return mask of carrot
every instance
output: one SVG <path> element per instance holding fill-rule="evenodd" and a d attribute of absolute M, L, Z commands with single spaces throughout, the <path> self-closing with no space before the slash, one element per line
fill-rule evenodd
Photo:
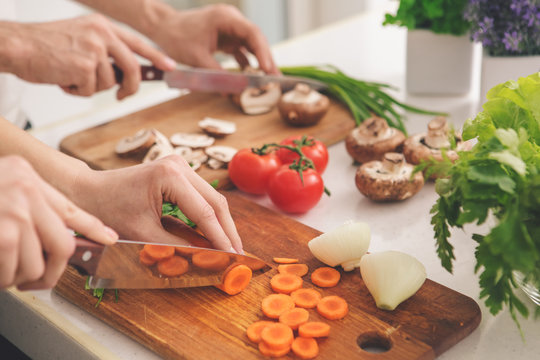
<path fill-rule="evenodd" d="M 330 330 L 330 326 L 328 324 L 321 322 L 315 321 L 313 322 L 307 322 L 299 326 L 298 332 L 299 336 L 309 338 L 326 337 L 329 335 Z"/>
<path fill-rule="evenodd" d="M 308 266 L 305 264 L 282 264 L 278 266 L 278 272 L 280 273 L 284 273 L 293 274 L 301 277 L 307 274 L 308 272 Z"/>
<path fill-rule="evenodd" d="M 321 299 L 317 306 L 317 310 L 319 314 L 326 318 L 330 320 L 335 320 L 343 318 L 348 312 L 348 305 L 346 301 L 342 298 L 338 296 L 326 296 Z"/>
<path fill-rule="evenodd" d="M 265 327 L 274 323 L 275 322 L 262 320 L 261 321 L 257 321 L 253 323 L 247 328 L 246 333 L 247 336 L 249 340 L 255 343 L 259 343 L 261 340 L 261 332 Z"/>
<path fill-rule="evenodd" d="M 139 259 L 142 264 L 147 266 L 151 266 L 155 264 L 156 262 L 156 260 L 149 256 L 145 250 L 144 251 L 144 247 L 140 252 L 139 255 Z"/>
<path fill-rule="evenodd" d="M 309 318 L 309 313 L 306 309 L 300 308 L 294 308 L 283 313 L 279 317 L 279 322 L 284 324 L 288 326 L 293 330 L 297 330 L 299 326 L 307 322 Z"/>
<path fill-rule="evenodd" d="M 263 356 L 276 358 L 284 356 L 289 353 L 289 352 L 291 348 L 290 346 L 284 347 L 283 349 L 277 350 L 271 349 L 267 344 L 262 341 L 258 343 L 259 350 Z"/>
<path fill-rule="evenodd" d="M 230 259 L 229 255 L 225 253 L 221 252 L 213 251 L 200 251 L 192 254 L 192 261 L 193 265 L 203 269 L 215 271 L 223 270 L 229 265 Z"/>
<path fill-rule="evenodd" d="M 244 264 L 252 269 L 252 271 L 256 271 L 261 269 L 265 267 L 266 263 L 262 260 L 255 256 L 247 252 L 244 254 L 249 256 L 242 257 L 241 259 L 238 259 L 238 262 Z"/>
<path fill-rule="evenodd" d="M 163 275 L 170 277 L 180 276 L 181 275 L 188 271 L 189 267 L 188 261 L 182 257 L 178 256 L 173 256 L 168 258 L 158 261 L 157 266 L 157 270 Z"/>
<path fill-rule="evenodd" d="M 269 318 L 277 319 L 282 313 L 295 307 L 294 301 L 289 295 L 281 294 L 272 294 L 265 297 L 262 301 L 261 307 L 263 314 Z"/>
<path fill-rule="evenodd" d="M 271 278 L 270 283 L 273 290 L 278 293 L 289 294 L 293 291 L 298 289 L 302 287 L 303 282 L 302 278 L 296 275 L 288 274 L 280 274 L 278 273 Z"/>
<path fill-rule="evenodd" d="M 301 288 L 294 291 L 290 294 L 294 301 L 296 306 L 303 308 L 315 308 L 319 302 L 322 296 L 318 290 L 309 288 Z"/>
<path fill-rule="evenodd" d="M 179 255 L 187 258 L 191 258 L 192 255 L 202 250 L 196 247 L 187 247 L 176 246 L 175 249 L 175 253 Z"/>
<path fill-rule="evenodd" d="M 223 276 L 222 283 L 215 286 L 219 289 L 230 295 L 235 295 L 241 292 L 248 286 L 250 281 L 252 277 L 252 273 L 251 269 L 247 266 L 243 264 L 239 264 L 235 263 L 230 266 L 225 272 Z"/>
<path fill-rule="evenodd" d="M 173 256 L 175 252 L 175 250 L 173 246 L 168 246 L 148 244 L 145 244 L 143 248 L 147 255 L 157 261 L 164 259 L 169 258 Z"/>
<path fill-rule="evenodd" d="M 340 279 L 340 273 L 336 269 L 329 267 L 320 267 L 314 271 L 311 275 L 311 279 L 312 283 L 320 287 L 331 287 L 336 286 Z"/>
<path fill-rule="evenodd" d="M 275 257 L 274 257 L 273 260 L 275 262 L 281 264 L 288 264 L 297 263 L 299 260 L 296 258 Z"/>
<path fill-rule="evenodd" d="M 261 342 L 264 342 L 270 349 L 277 350 L 281 350 L 290 346 L 294 339 L 293 333 L 292 329 L 288 326 L 284 324 L 280 323 L 274 323 L 263 328 L 261 332 Z"/>
<path fill-rule="evenodd" d="M 312 359 L 316 357 L 319 353 L 319 348 L 316 340 L 312 338 L 300 337 L 296 337 L 291 346 L 293 353 L 297 356 L 302 359 Z"/>

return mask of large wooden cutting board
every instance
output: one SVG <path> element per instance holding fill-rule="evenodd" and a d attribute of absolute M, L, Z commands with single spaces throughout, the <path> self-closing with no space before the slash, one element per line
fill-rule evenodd
<path fill-rule="evenodd" d="M 247 339 L 245 331 L 249 324 L 263 318 L 260 306 L 262 298 L 271 293 L 269 278 L 276 273 L 275 269 L 253 279 L 249 287 L 239 295 L 229 296 L 212 287 L 162 290 L 120 290 L 118 303 L 114 302 L 113 291 L 108 293 L 99 307 L 95 307 L 96 300 L 84 287 L 85 279 L 70 268 L 60 280 L 54 291 L 164 357 L 171 359 L 255 359 L 262 358 L 256 346 Z M 342 273 L 342 281 L 334 288 L 321 290 L 324 295 L 339 295 L 348 301 L 350 312 L 344 319 L 335 321 L 323 320 L 314 310 L 310 310 L 310 319 L 328 322 L 332 326 L 329 338 L 319 341 L 320 351 L 319 359 L 433 359 L 471 333 L 480 323 L 481 315 L 479 307 L 474 300 L 428 279 L 418 292 L 391 312 L 377 309 L 357 270 L 348 273 Z M 311 255 L 306 243 L 320 233 L 288 217 L 253 203 L 234 193 L 226 193 L 233 216 L 246 250 L 271 263 L 272 256 L 295 256 L 310 267 L 310 273 L 305 277 L 304 287 L 312 287 L 309 278 L 311 272 L 322 264 Z M 362 349 L 360 345 L 372 345 L 390 349 L 382 354 L 373 354 Z M 295 359 L 291 353 L 288 358 Z"/>
<path fill-rule="evenodd" d="M 94 169 L 112 169 L 138 164 L 140 159 L 118 157 L 114 151 L 117 142 L 123 137 L 132 135 L 141 128 L 155 128 L 168 136 L 176 132 L 202 133 L 197 123 L 205 117 L 211 117 L 236 122 L 237 130 L 234 134 L 216 140 L 215 145 L 228 145 L 239 149 L 247 147 L 258 147 L 265 143 L 278 142 L 289 136 L 302 134 L 311 135 L 330 145 L 342 140 L 356 124 L 346 108 L 333 100 L 329 111 L 319 123 L 313 126 L 301 128 L 288 126 L 281 118 L 277 109 L 265 114 L 253 116 L 244 114 L 224 96 L 214 94 L 192 93 L 122 117 L 105 124 L 78 132 L 63 139 L 60 145 L 62 151 L 84 161 Z M 219 180 L 220 189 L 230 186 L 226 170 L 213 170 L 203 165 L 197 172 L 208 181 Z"/>

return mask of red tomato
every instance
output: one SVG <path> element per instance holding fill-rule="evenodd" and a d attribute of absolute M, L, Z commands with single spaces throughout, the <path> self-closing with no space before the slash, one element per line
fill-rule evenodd
<path fill-rule="evenodd" d="M 274 152 L 264 155 L 260 155 L 253 153 L 251 149 L 248 148 L 238 151 L 228 165 L 228 172 L 230 180 L 243 192 L 260 195 L 265 194 L 268 181 L 271 175 L 276 172 L 281 165 L 281 161 Z"/>
<path fill-rule="evenodd" d="M 313 169 L 308 169 L 303 171 L 303 185 L 298 172 L 289 168 L 288 165 L 283 165 L 270 178 L 267 191 L 270 198 L 275 205 L 280 209 L 289 213 L 302 213 L 306 212 L 318 203 L 323 193 L 324 189 L 323 181 L 319 173 Z"/>
<path fill-rule="evenodd" d="M 307 140 L 313 143 L 311 146 L 302 146 L 301 149 L 305 156 L 312 160 L 317 171 L 322 174 L 327 167 L 329 156 L 326 146 L 320 141 L 308 135 Z M 289 164 L 299 158 L 299 155 L 288 149 L 280 148 L 277 153 L 283 164 Z M 286 145 L 295 146 L 294 141 L 301 141 L 303 135 L 293 136 L 287 138 L 280 143 L 282 145 Z"/>

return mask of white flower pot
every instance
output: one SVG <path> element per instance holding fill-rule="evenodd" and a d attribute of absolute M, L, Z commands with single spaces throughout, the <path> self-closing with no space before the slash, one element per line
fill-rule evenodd
<path fill-rule="evenodd" d="M 506 57 L 502 56 L 491 56 L 486 52 L 484 50 L 482 58 L 481 80 L 480 93 L 480 105 L 486 102 L 486 95 L 489 90 L 495 86 L 510 80 L 516 80 L 521 77 L 525 77 L 534 73 L 540 71 L 540 55 L 530 56 L 510 56 Z"/>
<path fill-rule="evenodd" d="M 471 88 L 474 53 L 474 45 L 467 35 L 460 36 L 437 34 L 427 30 L 409 30 L 407 34 L 406 63 L 406 88 L 407 92 L 426 95 L 455 95 L 468 93 Z"/>

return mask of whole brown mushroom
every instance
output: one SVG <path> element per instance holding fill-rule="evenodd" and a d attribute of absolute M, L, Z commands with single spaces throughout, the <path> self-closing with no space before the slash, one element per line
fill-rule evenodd
<path fill-rule="evenodd" d="M 411 180 L 411 175 L 414 168 L 411 164 L 406 164 L 403 154 L 399 153 L 386 153 L 381 161 L 371 161 L 360 166 L 357 171 L 355 179 L 357 187 L 361 193 L 370 199 L 376 201 L 389 201 L 404 200 L 416 194 L 424 186 L 424 178 L 421 172 L 416 172 Z"/>
<path fill-rule="evenodd" d="M 128 136 L 121 139 L 117 144 L 115 148 L 115 152 L 120 156 L 125 157 L 132 156 L 136 156 L 144 154 L 155 144 L 156 140 L 156 135 L 152 129 L 141 129 L 132 136 Z"/>
<path fill-rule="evenodd" d="M 277 105 L 281 116 L 284 121 L 290 125 L 297 126 L 310 126 L 319 122 L 327 112 L 330 106 L 330 101 L 326 96 L 313 89 L 308 84 L 299 83 L 291 90 L 282 95 Z"/>
<path fill-rule="evenodd" d="M 385 119 L 378 117 L 372 117 L 365 120 L 357 127 L 351 131 L 345 140 L 346 148 L 348 152 L 356 162 L 363 163 L 374 160 L 382 160 L 384 153 L 398 151 L 405 140 L 405 136 L 400 130 L 389 127 Z"/>

